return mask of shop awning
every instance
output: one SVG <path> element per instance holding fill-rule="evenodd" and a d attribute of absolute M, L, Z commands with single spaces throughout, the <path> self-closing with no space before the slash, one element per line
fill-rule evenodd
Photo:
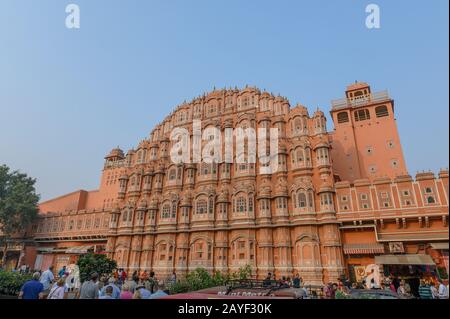
<path fill-rule="evenodd" d="M 51 251 L 54 253 L 65 253 L 66 249 L 64 248 L 56 248 Z"/>
<path fill-rule="evenodd" d="M 68 248 L 65 252 L 69 254 L 82 254 L 86 253 L 93 248 L 92 244 L 91 246 L 80 246 L 72 247 Z"/>
<path fill-rule="evenodd" d="M 41 252 L 53 252 L 54 248 L 50 247 L 40 247 L 36 249 L 38 250 L 36 251 Z"/>
<path fill-rule="evenodd" d="M 430 244 L 433 249 L 440 250 L 449 250 L 449 244 L 448 242 L 444 243 L 444 242 L 442 243 L 432 243 Z"/>
<path fill-rule="evenodd" d="M 375 263 L 381 265 L 435 265 L 434 261 L 429 255 L 419 254 L 409 254 L 407 255 L 389 255 L 375 256 Z"/>
<path fill-rule="evenodd" d="M 369 254 L 382 254 L 385 252 L 383 244 L 373 243 L 371 244 L 346 244 L 343 246 L 344 254 L 348 255 Z"/>

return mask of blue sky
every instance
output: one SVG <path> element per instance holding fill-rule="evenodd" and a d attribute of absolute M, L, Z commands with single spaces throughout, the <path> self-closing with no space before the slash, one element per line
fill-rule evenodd
<path fill-rule="evenodd" d="M 105 154 L 118 144 L 126 151 L 148 135 L 152 128 L 183 100 L 189 100 L 216 87 L 252 85 L 288 97 L 292 104 L 300 102 L 313 110 L 319 107 L 328 114 L 331 99 L 343 97 L 346 85 L 356 80 L 369 82 L 375 91 L 387 89 L 395 100 L 398 125 L 409 172 L 448 167 L 449 141 L 449 79 L 448 0 L 418 1 L 370 1 L 348 0 L 335 1 L 263 0 L 176 0 L 123 1 L 115 0 L 0 0 L 0 163 L 21 170 L 38 179 L 37 188 L 43 200 L 79 189 L 97 189 Z M 81 10 L 81 28 L 77 30 L 65 28 L 65 6 L 70 3 L 77 3 Z M 365 7 L 370 3 L 379 4 L 381 11 L 381 29 L 367 29 Z"/>

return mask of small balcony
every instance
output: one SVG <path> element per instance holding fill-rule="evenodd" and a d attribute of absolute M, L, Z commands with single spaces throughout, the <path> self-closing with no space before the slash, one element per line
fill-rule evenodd
<path fill-rule="evenodd" d="M 351 99 L 347 98 L 336 99 L 331 101 L 332 107 L 333 110 L 337 110 L 350 107 L 354 108 L 369 104 L 382 102 L 386 101 L 386 102 L 391 100 L 389 94 L 387 90 L 382 91 L 366 95 Z"/>

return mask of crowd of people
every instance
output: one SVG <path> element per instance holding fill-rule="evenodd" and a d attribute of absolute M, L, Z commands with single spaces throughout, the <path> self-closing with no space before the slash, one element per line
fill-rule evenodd
<path fill-rule="evenodd" d="M 280 288 L 287 288 L 291 287 L 296 288 L 301 288 L 303 281 L 303 280 L 298 273 L 292 278 L 283 276 L 283 277 L 277 280 L 276 275 L 269 272 L 267 276 L 264 280 L 263 285 L 268 286 L 272 285 L 274 284 Z"/>
<path fill-rule="evenodd" d="M 68 273 L 65 266 L 60 269 L 57 274 L 57 278 L 55 278 L 52 265 L 46 271 L 33 273 L 32 278 L 23 285 L 19 294 L 19 299 L 68 299 L 71 292 L 73 299 L 157 299 L 167 295 L 164 282 L 157 279 L 154 272 L 150 272 L 144 271 L 139 274 L 135 272 L 131 275 L 131 280 L 128 280 L 128 276 L 124 269 L 115 270 L 111 276 L 100 276 L 97 272 L 90 273 L 90 279 L 85 281 L 79 289 L 74 290 L 70 288 L 67 282 Z M 176 274 L 173 273 L 168 283 L 170 284 L 176 282 Z"/>
<path fill-rule="evenodd" d="M 157 279 L 154 272 L 142 271 L 139 274 L 136 270 L 131 276 L 131 280 L 128 279 L 128 275 L 124 269 L 117 269 L 109 277 L 101 276 L 95 272 L 90 275 L 90 280 L 85 281 L 79 289 L 74 289 L 68 282 L 68 273 L 65 265 L 58 271 L 56 279 L 51 265 L 46 271 L 33 273 L 32 279 L 25 283 L 20 291 L 19 298 L 28 299 L 67 299 L 70 292 L 73 298 L 80 299 L 156 299 L 167 295 L 166 286 L 177 283 L 177 277 L 175 271 L 166 283 Z M 303 289 L 305 299 L 310 295 L 319 296 L 326 299 L 343 299 L 350 295 L 352 291 L 365 289 L 390 291 L 394 294 L 406 298 L 435 299 L 449 299 L 448 281 L 437 279 L 433 280 L 426 278 L 421 279 L 416 292 L 413 293 L 410 284 L 406 281 L 392 275 L 378 283 L 373 280 L 366 282 L 353 283 L 343 277 L 336 283 L 329 282 L 323 286 L 320 292 L 308 290 L 298 273 L 292 278 L 288 277 L 276 278 L 275 274 L 269 273 L 263 282 L 263 286 L 270 287 Z"/>

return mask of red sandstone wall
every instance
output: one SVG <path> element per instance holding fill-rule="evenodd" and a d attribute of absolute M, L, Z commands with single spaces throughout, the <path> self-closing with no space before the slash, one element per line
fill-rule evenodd
<path fill-rule="evenodd" d="M 39 208 L 41 213 L 54 212 L 77 211 L 76 210 L 84 209 L 86 193 L 86 191 L 81 190 L 65 195 L 56 198 L 39 204 Z"/>

